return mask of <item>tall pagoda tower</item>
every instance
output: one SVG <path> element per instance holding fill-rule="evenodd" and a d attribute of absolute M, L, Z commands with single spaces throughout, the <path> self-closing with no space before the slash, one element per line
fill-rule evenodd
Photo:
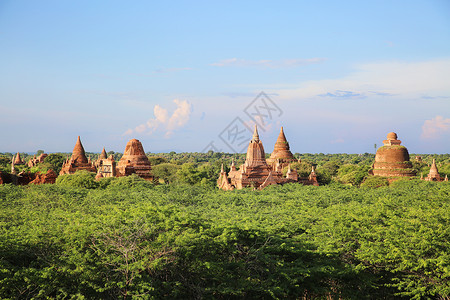
<path fill-rule="evenodd" d="M 78 136 L 77 141 L 73 150 L 71 158 L 65 161 L 60 172 L 60 175 L 68 174 L 72 174 L 79 170 L 83 170 L 91 172 L 96 172 L 96 168 L 92 162 L 86 156 L 84 148 L 81 142 L 80 136 Z"/>

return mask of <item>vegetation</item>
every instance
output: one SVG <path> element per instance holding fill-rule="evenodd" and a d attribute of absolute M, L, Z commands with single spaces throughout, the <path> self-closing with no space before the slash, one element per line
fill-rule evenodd
<path fill-rule="evenodd" d="M 135 176 L 102 179 L 96 183 L 89 173 L 81 172 L 71 176 L 61 176 L 55 185 L 26 186 L 0 185 L 0 299 L 47 298 L 127 299 L 136 298 L 239 298 L 243 299 L 278 298 L 340 298 L 344 299 L 423 298 L 443 299 L 450 296 L 450 184 L 409 180 L 374 189 L 354 187 L 337 183 L 316 187 L 289 184 L 269 187 L 262 191 L 244 190 L 225 192 L 204 184 L 189 185 L 185 184 L 155 185 Z M 356 171 L 348 167 L 346 175 Z"/>
<path fill-rule="evenodd" d="M 389 184 L 386 178 L 367 175 L 375 156 L 371 154 L 301 154 L 301 161 L 290 165 L 302 176 L 307 176 L 314 165 L 321 186 L 317 187 L 290 184 L 268 187 L 261 192 L 248 189 L 226 192 L 218 190 L 215 186 L 222 163 L 227 171 L 233 159 L 237 167 L 244 162 L 245 155 L 221 153 L 170 153 L 162 155 L 147 154 L 152 163 L 152 173 L 160 179 L 158 185 L 135 176 L 95 180 L 95 174 L 81 171 L 73 175 L 60 175 L 54 185 L 26 186 L 0 185 L 0 299 L 57 298 L 113 299 L 150 298 L 219 298 L 258 299 L 262 298 L 375 299 L 411 298 L 449 299 L 450 292 L 450 183 L 405 179 L 397 180 Z M 435 157 L 441 176 L 450 175 L 450 155 L 422 155 L 422 161 L 413 160 L 413 167 L 426 176 Z M 43 163 L 30 169 L 26 165 L 16 166 L 16 171 L 43 172 L 51 168 L 58 173 L 66 156 L 62 154 L 50 154 Z M 9 173 L 12 154 L 4 153 L 0 155 L 1 172 Z M 110 152 L 117 158 L 122 154 Z M 26 161 L 30 156 L 20 154 Z"/>

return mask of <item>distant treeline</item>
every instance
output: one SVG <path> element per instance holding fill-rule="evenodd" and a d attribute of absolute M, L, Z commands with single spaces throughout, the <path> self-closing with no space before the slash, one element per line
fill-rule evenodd
<path fill-rule="evenodd" d="M 146 153 L 152 165 L 153 174 L 158 178 L 160 183 L 182 183 L 215 185 L 222 163 L 228 172 L 232 160 L 238 168 L 245 160 L 246 154 L 221 153 L 210 151 L 206 153 L 178 153 L 174 152 L 166 153 Z M 358 154 L 312 154 L 306 153 L 302 154 L 296 153 L 295 156 L 301 160 L 290 166 L 296 169 L 300 176 L 308 176 L 312 166 L 316 167 L 317 176 L 320 184 L 328 184 L 332 182 L 338 182 L 358 186 L 368 178 L 368 173 L 374 161 L 375 155 L 370 153 Z M 432 160 L 435 159 L 441 176 L 450 175 L 450 154 L 411 154 L 411 159 L 413 166 L 417 171 L 417 177 L 428 174 Z M 17 171 L 42 172 L 52 169 L 58 174 L 64 161 L 72 153 L 53 153 L 48 156 L 43 163 L 30 169 L 25 165 L 16 166 Z M 9 153 L 0 153 L 0 171 L 8 173 L 11 169 L 11 161 L 13 154 Z M 370 178 L 368 185 L 379 186 L 388 184 L 385 179 Z M 116 161 L 120 160 L 122 153 L 110 151 L 107 155 L 113 155 Z M 99 153 L 88 153 L 86 154 L 94 161 L 98 159 Z M 34 156 L 21 153 L 21 157 L 26 161 Z M 423 161 L 416 161 L 415 156 L 420 156 Z M 43 153 L 42 149 L 37 153 Z M 270 153 L 265 155 L 269 157 Z"/>

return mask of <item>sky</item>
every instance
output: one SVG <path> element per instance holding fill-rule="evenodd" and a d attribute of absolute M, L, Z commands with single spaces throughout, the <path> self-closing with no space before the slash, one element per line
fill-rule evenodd
<path fill-rule="evenodd" d="M 1 0 L 0 8 L 0 152 L 71 152 L 79 135 L 87 152 L 112 151 L 123 152 L 128 139 L 138 138 L 147 152 L 202 152 L 207 151 L 244 152 L 256 123 L 266 152 L 271 153 L 282 125 L 293 153 L 373 153 L 391 131 L 396 132 L 410 153 L 450 153 L 450 0 L 413 1 L 82 1 L 43 1 Z"/>

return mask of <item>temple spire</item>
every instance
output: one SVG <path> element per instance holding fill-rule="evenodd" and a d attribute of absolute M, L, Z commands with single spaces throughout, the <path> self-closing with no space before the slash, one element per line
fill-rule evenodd
<path fill-rule="evenodd" d="M 221 173 L 224 173 L 224 166 L 222 162 L 221 169 Z"/>
<path fill-rule="evenodd" d="M 19 152 L 18 151 L 15 157 L 14 162 L 16 165 L 23 164 L 23 162 Z"/>
<path fill-rule="evenodd" d="M 107 158 L 107 154 L 105 150 L 105 147 L 103 147 L 103 149 L 101 153 L 99 158 L 102 159 L 106 159 Z"/>
<path fill-rule="evenodd" d="M 289 150 L 289 146 L 287 140 L 285 136 L 283 127 L 281 127 L 279 135 L 277 139 L 276 144 L 279 144 L 283 148 L 287 150 Z"/>
<path fill-rule="evenodd" d="M 260 141 L 259 136 L 257 129 L 257 125 L 255 123 L 254 131 L 252 139 L 252 141 L 257 142 L 259 142 Z"/>
<path fill-rule="evenodd" d="M 82 145 L 81 141 L 80 136 L 78 136 L 77 141 L 74 147 L 72 154 L 72 159 L 74 162 L 83 163 L 88 163 L 88 160 L 85 154 L 85 151 Z"/>

